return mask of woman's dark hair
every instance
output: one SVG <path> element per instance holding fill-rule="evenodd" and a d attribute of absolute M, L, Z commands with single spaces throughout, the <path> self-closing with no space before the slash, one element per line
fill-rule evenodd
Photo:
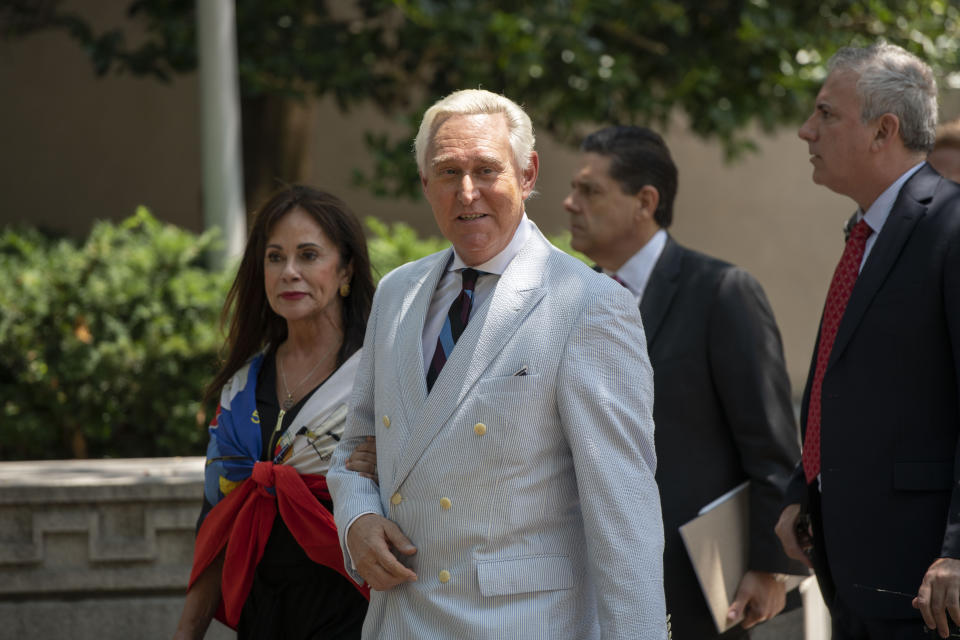
<path fill-rule="evenodd" d="M 352 265 L 349 295 L 342 300 L 343 343 L 337 355 L 338 367 L 362 346 L 374 290 L 366 241 L 360 222 L 343 201 L 328 192 L 301 185 L 292 185 L 275 193 L 256 213 L 236 277 L 227 295 L 221 316 L 221 327 L 229 327 L 222 366 L 205 391 L 205 400 L 215 399 L 224 385 L 252 356 L 269 344 L 275 347 L 287 337 L 286 321 L 272 310 L 266 297 L 264 281 L 264 259 L 267 240 L 275 224 L 291 210 L 298 208 L 310 215 L 319 225 L 326 236 L 339 250 L 341 266 Z"/>

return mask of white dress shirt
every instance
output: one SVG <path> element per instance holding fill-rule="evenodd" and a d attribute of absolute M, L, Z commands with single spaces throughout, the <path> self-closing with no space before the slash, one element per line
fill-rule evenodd
<path fill-rule="evenodd" d="M 604 269 L 602 272 L 610 276 L 615 276 L 623 282 L 625 287 L 633 294 L 639 304 L 651 274 L 665 246 L 667 239 L 667 232 L 663 229 L 659 229 L 646 244 L 615 272 Z"/>
<path fill-rule="evenodd" d="M 424 372 L 428 371 L 437 345 L 437 341 L 442 329 L 450 307 L 462 290 L 462 279 L 460 271 L 468 267 L 454 248 L 454 255 L 439 283 L 430 304 L 424 325 L 421 347 L 424 361 Z M 471 313 L 483 304 L 495 288 L 500 276 L 528 240 L 532 231 L 532 223 L 524 212 L 523 216 L 511 240 L 503 250 L 487 262 L 471 267 L 483 273 L 475 285 Z"/>
<path fill-rule="evenodd" d="M 861 271 L 888 217 L 904 183 L 918 171 L 926 162 L 920 162 L 905 172 L 893 183 L 873 202 L 865 213 L 858 209 L 856 221 L 864 219 L 873 232 L 867 239 L 863 256 L 860 266 Z"/>

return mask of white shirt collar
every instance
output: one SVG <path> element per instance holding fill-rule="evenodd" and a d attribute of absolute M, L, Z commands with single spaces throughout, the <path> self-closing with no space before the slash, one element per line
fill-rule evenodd
<path fill-rule="evenodd" d="M 646 244 L 615 272 L 604 269 L 603 272 L 611 276 L 615 275 L 624 282 L 626 287 L 640 301 L 651 274 L 665 246 L 667 239 L 667 232 L 663 229 L 659 229 Z"/>
<path fill-rule="evenodd" d="M 905 172 L 893 183 L 873 202 L 865 213 L 860 212 L 858 219 L 864 219 L 875 234 L 879 234 L 889 215 L 904 183 L 922 167 L 925 162 L 920 162 Z"/>
<path fill-rule="evenodd" d="M 505 248 L 491 259 L 479 265 L 473 266 L 474 269 L 490 274 L 502 275 L 510 263 L 526 243 L 532 233 L 533 225 L 524 211 L 522 218 L 511 240 Z M 449 272 L 469 267 L 454 250 L 454 257 L 447 268 Z"/>

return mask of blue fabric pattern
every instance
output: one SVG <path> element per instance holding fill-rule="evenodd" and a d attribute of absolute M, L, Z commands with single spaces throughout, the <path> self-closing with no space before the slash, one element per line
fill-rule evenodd
<path fill-rule="evenodd" d="M 250 476 L 262 449 L 262 440 L 256 404 L 256 381 L 265 354 L 260 353 L 232 377 L 223 390 L 216 415 L 209 428 L 210 441 L 207 447 L 204 486 L 205 497 L 211 505 L 216 505 L 225 495 L 221 486 L 226 485 L 232 488 Z"/>

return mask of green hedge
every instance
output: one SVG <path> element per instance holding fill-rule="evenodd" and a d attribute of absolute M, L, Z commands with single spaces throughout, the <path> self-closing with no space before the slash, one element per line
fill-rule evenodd
<path fill-rule="evenodd" d="M 217 241 L 215 234 L 197 235 L 155 219 L 143 208 L 121 223 L 98 222 L 84 243 L 50 239 L 31 229 L 0 229 L 0 460 L 83 457 L 134 457 L 203 454 L 209 408 L 200 405 L 201 391 L 214 372 L 223 337 L 219 330 L 219 312 L 233 273 L 210 271 L 203 266 L 203 254 Z M 404 223 L 388 225 L 370 217 L 367 221 L 370 253 L 376 279 L 401 264 L 447 247 L 443 238 L 420 238 Z M 566 237 L 551 238 L 568 249 Z"/>
<path fill-rule="evenodd" d="M 0 417 L 3 425 L 0 453 L 2 459 L 171 455 L 200 452 L 206 438 L 199 391 L 212 374 L 220 341 L 216 323 L 229 280 L 224 273 L 210 272 L 202 266 L 203 252 L 213 244 L 213 234 L 199 236 L 158 222 L 143 208 L 120 224 L 98 222 L 80 247 L 67 240 L 49 241 L 36 232 L 9 230 L 0 235 Z"/>

